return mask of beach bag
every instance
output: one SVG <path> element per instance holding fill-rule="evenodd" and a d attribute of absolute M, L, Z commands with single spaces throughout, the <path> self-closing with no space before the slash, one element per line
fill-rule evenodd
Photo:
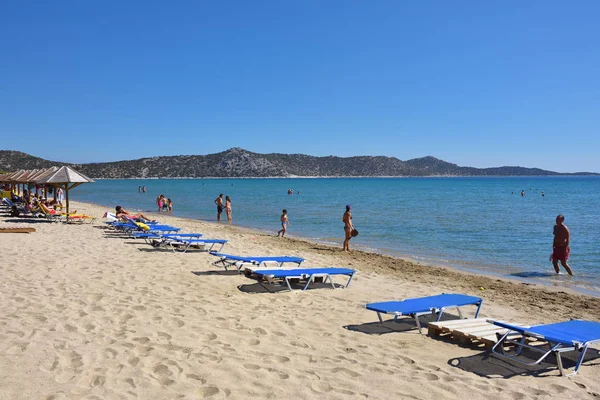
<path fill-rule="evenodd" d="M 351 236 L 354 237 L 358 236 L 359 232 L 357 229 L 353 229 L 351 232 Z"/>

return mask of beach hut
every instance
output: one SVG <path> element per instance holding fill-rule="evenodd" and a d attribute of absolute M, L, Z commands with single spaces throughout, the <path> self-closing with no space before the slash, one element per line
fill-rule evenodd
<path fill-rule="evenodd" d="M 64 188 L 66 198 L 66 212 L 69 213 L 69 191 L 83 183 L 91 183 L 95 181 L 68 166 L 63 166 L 51 172 L 42 175 L 35 179 L 36 183 L 51 185 L 57 188 Z"/>

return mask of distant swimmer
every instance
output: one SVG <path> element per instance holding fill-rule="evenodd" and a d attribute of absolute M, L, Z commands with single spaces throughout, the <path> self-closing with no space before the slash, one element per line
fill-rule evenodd
<path fill-rule="evenodd" d="M 541 194 L 542 197 L 546 196 L 545 195 L 544 191 L 542 191 Z"/>
<path fill-rule="evenodd" d="M 563 266 L 569 275 L 573 275 L 572 271 L 567 262 L 570 252 L 570 231 L 564 223 L 565 217 L 561 214 L 556 217 L 556 224 L 554 227 L 554 232 L 553 251 L 551 258 L 554 268 L 557 274 L 561 271 L 558 265 L 559 260 Z"/>
<path fill-rule="evenodd" d="M 522 197 L 525 196 L 525 191 L 523 190 L 522 189 L 521 194 Z"/>
<path fill-rule="evenodd" d="M 278 236 L 284 237 L 285 234 L 287 230 L 287 227 L 290 223 L 288 218 L 287 211 L 286 209 L 282 209 L 282 214 L 280 218 L 282 229 L 278 231 Z"/>

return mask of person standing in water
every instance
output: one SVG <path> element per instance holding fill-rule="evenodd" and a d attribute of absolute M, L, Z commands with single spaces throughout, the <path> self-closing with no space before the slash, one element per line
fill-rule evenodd
<path fill-rule="evenodd" d="M 217 207 L 217 221 L 220 221 L 222 212 L 223 212 L 223 194 L 221 193 L 214 201 Z"/>
<path fill-rule="evenodd" d="M 557 274 L 561 271 L 558 265 L 559 260 L 563 266 L 569 275 L 573 275 L 571 268 L 567 263 L 570 251 L 570 231 L 564 223 L 565 217 L 560 213 L 556 218 L 556 224 L 554 227 L 554 231 L 553 252 L 551 258 L 554 268 Z"/>
<path fill-rule="evenodd" d="M 352 232 L 354 228 L 352 220 L 351 207 L 350 205 L 346 205 L 346 210 L 343 216 L 342 220 L 344 224 L 345 239 L 343 243 L 343 251 L 350 251 L 349 242 L 352 237 Z"/>
<path fill-rule="evenodd" d="M 287 227 L 290 223 L 288 219 L 287 210 L 283 208 L 282 213 L 282 214 L 280 218 L 282 229 L 278 231 L 278 236 L 284 237 L 285 234 L 287 230 Z"/>
<path fill-rule="evenodd" d="M 226 196 L 225 205 L 225 209 L 227 217 L 228 222 L 231 222 L 232 220 L 232 215 L 231 200 L 229 196 Z"/>

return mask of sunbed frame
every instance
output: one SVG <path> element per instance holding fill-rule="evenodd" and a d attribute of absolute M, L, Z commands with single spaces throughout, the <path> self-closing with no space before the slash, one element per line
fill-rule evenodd
<path fill-rule="evenodd" d="M 369 310 L 377 312 L 380 323 L 383 323 L 382 314 L 394 315 L 394 322 L 401 316 L 408 316 L 414 319 L 420 333 L 422 333 L 421 323 L 418 317 L 424 315 L 437 314 L 436 321 L 440 321 L 445 311 L 451 308 L 456 308 L 461 320 L 463 317 L 460 307 L 467 305 L 473 305 L 477 306 L 474 318 L 478 317 L 483 301 L 481 298 L 459 294 L 442 294 L 438 295 L 419 298 L 407 299 L 400 301 L 373 303 L 366 304 L 365 307 Z"/>
<path fill-rule="evenodd" d="M 487 321 L 508 330 L 505 334 L 499 337 L 498 341 L 492 348 L 492 353 L 498 357 L 508 359 L 524 365 L 531 366 L 539 364 L 551 354 L 555 355 L 560 374 L 564 376 L 571 376 L 576 375 L 590 345 L 600 343 L 600 323 L 591 321 L 573 320 L 553 324 L 539 325 L 526 328 L 492 320 Z M 561 357 L 562 352 L 580 351 L 580 355 L 572 373 L 566 374 Z M 524 348 L 543 354 L 536 361 L 526 361 L 522 358 L 519 358 Z M 528 337 L 547 342 L 547 346 L 536 346 L 526 343 Z M 508 343 L 516 346 L 514 355 L 507 354 L 504 348 Z M 588 330 L 585 335 L 576 340 L 582 328 Z M 515 334 L 521 335 L 515 339 Z M 588 335 L 591 329 L 592 336 Z"/>

